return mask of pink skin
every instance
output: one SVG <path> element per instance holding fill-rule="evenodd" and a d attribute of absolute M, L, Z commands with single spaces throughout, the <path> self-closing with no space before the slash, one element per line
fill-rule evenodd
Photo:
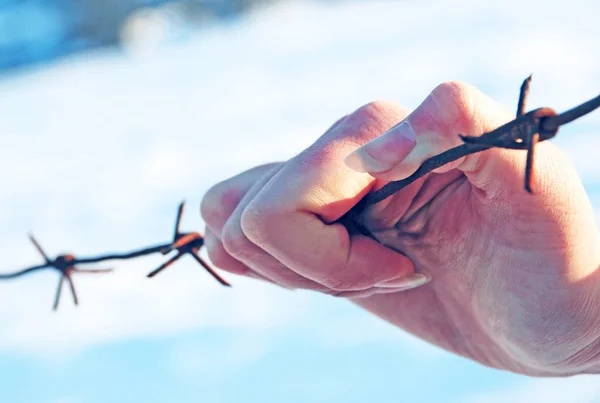
<path fill-rule="evenodd" d="M 200 210 L 207 225 L 207 248 L 214 265 L 237 274 L 260 278 L 291 288 L 303 288 L 349 298 L 355 303 L 403 329 L 438 346 L 488 366 L 536 376 L 560 376 L 600 372 L 600 239 L 591 205 L 574 168 L 558 148 L 547 142 L 538 145 L 534 197 L 523 192 L 524 153 L 518 151 L 494 149 L 461 159 L 430 174 L 367 211 L 367 224 L 383 246 L 364 237 L 350 237 L 342 226 L 333 223 L 370 190 L 412 174 L 425 159 L 460 143 L 457 134 L 478 135 L 513 119 L 510 113 L 472 87 L 458 82 L 440 85 L 412 114 L 391 102 L 373 102 L 340 120 L 312 146 L 287 162 L 258 167 L 216 185 L 206 194 Z M 368 156 L 384 159 L 374 170 L 363 149 L 347 157 L 359 147 L 376 138 L 405 119 L 413 129 L 417 142 L 389 134 L 379 155 L 373 143 Z M 415 271 L 431 279 L 426 285 Z"/>

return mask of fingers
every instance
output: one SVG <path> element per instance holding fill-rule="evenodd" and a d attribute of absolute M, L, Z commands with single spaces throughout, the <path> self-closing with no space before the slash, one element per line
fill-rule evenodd
<path fill-rule="evenodd" d="M 243 208 L 240 203 L 241 216 L 228 222 L 237 222 L 245 239 L 256 247 L 268 253 L 275 261 L 299 275 L 333 290 L 348 291 L 367 290 L 387 283 L 393 287 L 402 288 L 428 279 L 410 277 L 415 271 L 411 261 L 403 255 L 385 247 L 370 238 L 359 236 L 351 238 L 345 228 L 339 224 L 327 224 L 344 215 L 373 185 L 374 180 L 371 176 L 354 172 L 344 165 L 343 158 L 356 147 L 375 138 L 403 119 L 407 114 L 406 110 L 392 103 L 377 102 L 362 107 L 329 131 L 312 146 L 290 161 L 260 189 Z M 254 258 L 258 251 L 245 247 L 248 256 L 236 256 L 240 259 Z M 234 243 L 224 242 L 225 248 L 232 254 Z"/>
<path fill-rule="evenodd" d="M 239 224 L 241 215 L 247 205 L 255 195 L 275 174 L 281 168 L 281 164 L 267 164 L 247 171 L 214 186 L 209 191 L 202 201 L 201 208 L 202 214 L 207 226 L 205 238 L 205 243 L 210 260 L 215 266 L 232 273 L 264 280 L 291 289 L 301 288 L 325 292 L 329 292 L 326 288 L 294 273 L 278 261 L 248 240 L 243 233 Z"/>
<path fill-rule="evenodd" d="M 425 160 L 444 151 L 462 144 L 458 134 L 477 136 L 492 130 L 513 119 L 512 113 L 470 85 L 457 82 L 450 82 L 441 85 L 434 89 L 424 102 L 401 123 L 383 135 L 364 145 L 345 158 L 348 166 L 359 172 L 367 172 L 380 179 L 388 181 L 404 179 L 414 173 Z M 525 157 L 522 153 L 501 149 L 491 149 L 485 152 L 473 154 L 439 168 L 433 172 L 441 173 L 457 168 L 463 171 L 476 187 L 486 190 L 493 190 L 498 183 L 492 179 L 498 176 L 510 177 L 515 175 L 521 184 Z"/>
<path fill-rule="evenodd" d="M 282 163 L 272 163 L 259 166 L 246 171 L 214 186 L 206 193 L 201 203 L 201 215 L 206 224 L 205 237 L 205 245 L 210 260 L 216 266 L 231 273 L 264 280 L 269 282 L 273 282 L 255 272 L 241 262 L 233 257 L 224 249 L 221 239 L 221 235 L 223 227 L 243 197 L 264 175 L 277 168 Z"/>
<path fill-rule="evenodd" d="M 231 257 L 242 263 L 252 271 L 283 285 L 288 288 L 297 288 L 310 289 L 320 291 L 325 291 L 325 288 L 305 278 L 290 270 L 278 260 L 266 252 L 247 238 L 241 226 L 241 218 L 247 206 L 261 190 L 275 175 L 280 170 L 274 170 L 257 181 L 253 187 L 244 196 L 225 224 L 222 231 L 222 243 L 223 247 Z"/>
<path fill-rule="evenodd" d="M 213 223 L 221 226 L 221 233 L 220 237 L 215 236 L 211 231 L 207 229 L 207 249 L 212 262 L 217 266 L 234 273 L 267 281 L 289 289 L 307 289 L 338 296 L 351 297 L 372 296 L 377 290 L 369 290 L 365 292 L 339 292 L 331 290 L 290 270 L 283 264 L 250 241 L 245 235 L 240 224 L 241 216 L 247 205 L 255 196 L 271 179 L 280 169 L 282 165 L 272 165 L 270 170 L 256 181 L 253 185 L 239 201 L 225 224 Z M 238 189 L 247 183 L 244 177 L 248 180 L 254 180 L 256 171 L 248 171 L 232 179 L 233 183 L 221 185 L 222 191 L 230 192 L 232 187 L 236 187 L 234 194 L 239 195 Z M 216 200 L 222 201 L 227 197 L 215 197 Z"/>
<path fill-rule="evenodd" d="M 270 171 L 282 164 L 280 163 L 271 163 L 255 167 L 225 181 L 220 182 L 209 189 L 203 198 L 200 209 L 202 217 L 208 228 L 219 238 L 223 227 L 241 200 L 252 186 L 261 178 Z"/>
<path fill-rule="evenodd" d="M 221 241 L 209 230 L 207 230 L 207 234 L 205 238 L 205 242 L 210 260 L 216 266 L 231 273 L 257 279 L 276 284 L 274 281 L 254 272 L 245 265 L 231 256 L 224 248 Z"/>
<path fill-rule="evenodd" d="M 209 258 L 214 265 L 231 273 L 239 275 L 248 275 L 251 270 L 245 265 L 231 256 L 224 248 L 221 241 L 211 230 L 207 228 L 204 240 Z"/>
<path fill-rule="evenodd" d="M 366 237 L 350 238 L 342 225 L 326 225 L 345 213 L 368 191 L 374 180 L 371 176 L 352 172 L 343 163 L 343 157 L 352 149 L 374 138 L 404 118 L 408 111 L 393 104 L 380 102 L 367 105 L 349 116 L 341 119 L 314 145 L 284 165 L 262 167 L 248 171 L 211 189 L 203 201 L 201 211 L 207 225 L 206 243 L 211 260 L 216 265 L 234 273 L 268 279 L 286 287 L 310 289 L 334 295 L 358 298 L 416 287 L 428 281 L 424 275 L 415 273 L 413 263 L 401 254 L 393 251 Z"/>

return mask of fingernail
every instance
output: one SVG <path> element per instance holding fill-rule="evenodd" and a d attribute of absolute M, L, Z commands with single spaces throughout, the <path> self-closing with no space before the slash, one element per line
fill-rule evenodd
<path fill-rule="evenodd" d="M 365 173 L 370 172 L 383 172 L 390 169 L 402 161 L 416 145 L 416 140 L 414 132 L 408 122 L 402 122 L 385 133 L 360 147 L 352 153 L 348 155 L 344 161 L 348 167 L 356 171 Z"/>
<path fill-rule="evenodd" d="M 429 282 L 430 278 L 422 273 L 413 273 L 413 274 L 400 278 L 391 280 L 378 284 L 377 287 L 388 288 L 396 288 L 400 290 L 406 290 L 418 287 L 423 285 Z"/>

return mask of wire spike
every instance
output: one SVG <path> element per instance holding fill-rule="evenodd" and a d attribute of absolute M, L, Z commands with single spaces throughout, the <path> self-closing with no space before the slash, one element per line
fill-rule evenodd
<path fill-rule="evenodd" d="M 191 253 L 195 260 L 218 281 L 224 286 L 229 287 L 231 287 L 231 284 L 229 283 L 217 274 L 196 252 L 195 253 Z"/>
<path fill-rule="evenodd" d="M 51 262 L 47 255 L 41 246 L 37 241 L 34 236 L 30 233 L 29 236 L 30 241 L 31 241 L 37 250 L 42 256 L 48 264 Z"/>
<path fill-rule="evenodd" d="M 148 278 L 152 278 L 164 270 L 172 264 L 182 257 L 183 253 L 180 253 L 170 259 L 159 267 L 147 275 Z"/>
<path fill-rule="evenodd" d="M 185 200 L 179 204 L 177 216 L 175 226 L 173 238 L 174 243 L 176 241 L 178 236 L 180 233 L 180 224 L 181 220 L 184 210 Z"/>
<path fill-rule="evenodd" d="M 79 302 L 78 303 L 78 298 L 74 284 L 72 279 L 70 275 L 66 274 L 65 277 L 70 287 L 73 299 L 75 305 L 78 306 Z"/>
<path fill-rule="evenodd" d="M 61 296 L 62 288 L 65 278 L 64 279 L 65 276 L 61 274 L 57 290 L 53 307 L 53 311 L 56 311 L 58 308 Z"/>
<path fill-rule="evenodd" d="M 532 72 L 523 82 L 520 89 L 520 93 L 518 103 L 516 117 L 523 116 L 526 112 L 526 107 L 527 99 L 529 95 L 530 86 L 533 74 Z"/>

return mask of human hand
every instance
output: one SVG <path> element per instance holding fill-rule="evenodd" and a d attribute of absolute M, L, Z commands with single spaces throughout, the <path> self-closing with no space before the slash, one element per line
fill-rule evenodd
<path fill-rule="evenodd" d="M 216 186 L 207 195 L 201 207 L 208 226 L 207 245 L 214 264 L 232 271 L 265 278 L 291 288 L 304 288 L 351 297 L 355 303 L 402 328 L 445 349 L 494 367 L 532 375 L 565 375 L 597 371 L 600 351 L 599 238 L 591 206 L 574 168 L 558 148 L 547 142 L 537 145 L 535 196 L 523 192 L 524 153 L 512 150 L 493 149 L 458 160 L 421 179 L 365 212 L 365 223 L 385 248 L 361 236 L 351 237 L 337 224 L 329 225 L 346 212 L 368 191 L 412 174 L 425 159 L 461 143 L 457 134 L 480 135 L 512 119 L 511 114 L 470 86 L 452 83 L 439 86 L 405 121 L 415 132 L 415 140 L 398 136 L 406 124 L 378 139 L 368 151 L 380 160 L 373 165 L 363 149 L 347 159 L 349 165 L 371 175 L 346 170 L 342 161 L 350 151 L 374 138 L 404 118 L 407 112 L 392 103 L 372 103 L 337 123 L 316 144 L 288 162 L 255 169 Z M 423 274 L 432 281 L 423 287 L 403 292 L 399 290 L 422 284 Z M 382 285 L 380 280 L 394 276 L 393 289 Z M 393 249 L 403 253 L 388 254 Z"/>
<path fill-rule="evenodd" d="M 388 129 L 408 113 L 395 105 L 376 103 L 364 107 L 338 122 L 314 145 L 290 161 L 256 167 L 211 188 L 204 197 L 201 207 L 202 216 L 207 224 L 205 242 L 211 261 L 217 266 L 234 273 L 274 282 L 288 288 L 309 289 L 337 296 L 360 297 L 396 291 L 426 280 L 420 273 L 413 279 L 414 266 L 410 260 L 368 237 L 350 237 L 342 224 L 329 225 L 359 201 L 373 180 L 369 175 L 355 173 L 343 164 L 343 157 L 355 148 Z"/>

